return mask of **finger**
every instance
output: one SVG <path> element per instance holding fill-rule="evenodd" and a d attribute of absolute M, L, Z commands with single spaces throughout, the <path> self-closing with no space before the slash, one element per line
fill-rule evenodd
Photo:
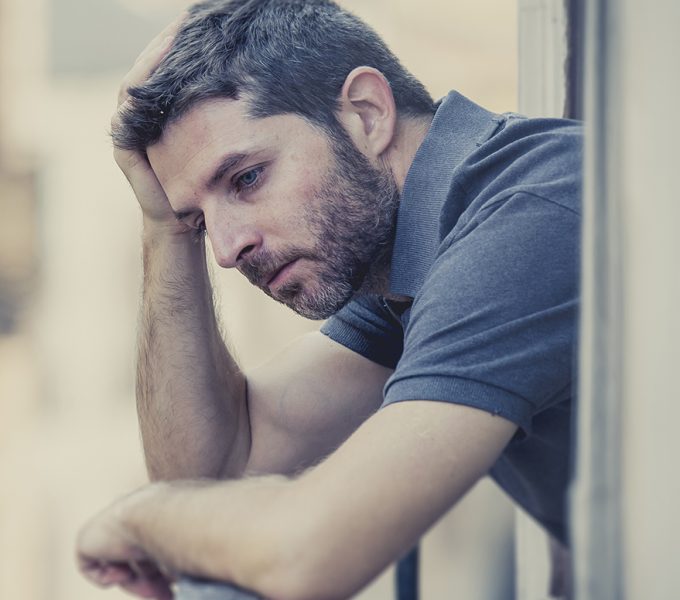
<path fill-rule="evenodd" d="M 120 107 L 129 97 L 129 89 L 143 83 L 151 74 L 168 52 L 174 39 L 173 37 L 167 36 L 158 44 L 148 47 L 139 57 L 125 77 L 120 87 L 118 97 L 118 106 Z"/>
<path fill-rule="evenodd" d="M 80 569 L 84 576 L 91 581 L 99 586 L 106 587 L 113 585 L 121 585 L 132 581 L 136 578 L 136 574 L 126 565 L 121 563 L 111 563 L 92 561 L 80 565 Z"/>
<path fill-rule="evenodd" d="M 169 585 L 174 580 L 174 576 L 160 565 L 153 561 L 149 560 L 139 560 L 131 562 L 130 566 L 138 577 L 144 579 L 154 582 L 163 582 Z"/>
<path fill-rule="evenodd" d="M 170 49 L 177 33 L 181 25 L 185 20 L 188 13 L 184 12 L 175 19 L 155 37 L 154 37 L 136 59 L 132 67 L 124 79 L 119 90 L 118 101 L 119 106 L 125 102 L 129 95 L 128 89 L 144 82 L 163 59 Z"/>
<path fill-rule="evenodd" d="M 79 571 L 88 579 L 98 584 L 102 574 L 104 565 L 99 561 L 88 558 L 82 556 L 78 556 L 77 559 Z"/>
<path fill-rule="evenodd" d="M 143 598 L 155 598 L 161 600 L 172 600 L 173 596 L 171 588 L 171 582 L 166 579 L 157 571 L 148 575 L 136 575 L 132 580 L 121 583 L 119 586 L 127 591 Z"/>
<path fill-rule="evenodd" d="M 155 204 L 165 207 L 168 201 L 167 197 L 152 168 L 145 154 L 140 152 L 118 149 L 114 149 L 114 158 L 126 177 L 128 181 L 138 197 L 142 197 Z M 168 217 L 174 217 L 171 207 L 167 204 Z"/>
<path fill-rule="evenodd" d="M 100 575 L 100 583 L 105 586 L 119 585 L 120 586 L 135 580 L 135 575 L 128 566 L 121 564 L 108 564 L 104 566 Z"/>
<path fill-rule="evenodd" d="M 188 15 L 187 10 L 179 15 L 151 40 L 138 56 L 134 62 L 133 67 L 147 60 L 151 56 L 157 56 L 167 50 L 174 39 L 180 27 Z"/>
<path fill-rule="evenodd" d="M 151 39 L 135 60 L 136 63 L 143 59 L 148 52 L 154 52 L 157 48 L 166 44 L 168 38 L 174 38 L 181 25 L 189 12 L 185 11 L 171 21 L 167 26 Z"/>
<path fill-rule="evenodd" d="M 149 560 L 139 560 L 130 562 L 130 566 L 135 573 L 141 577 L 153 579 L 158 578 L 163 578 L 164 575 L 157 564 Z"/>
<path fill-rule="evenodd" d="M 101 587 L 108 587 L 116 585 L 142 598 L 154 598 L 160 600 L 172 600 L 173 596 L 171 588 L 171 581 L 166 578 L 153 563 L 146 561 L 130 561 L 130 563 L 112 563 L 89 560 L 83 560 L 80 566 L 81 572 L 92 582 Z"/>

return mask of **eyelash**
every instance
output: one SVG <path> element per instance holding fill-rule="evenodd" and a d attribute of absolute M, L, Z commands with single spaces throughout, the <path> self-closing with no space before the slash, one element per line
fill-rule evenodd
<path fill-rule="evenodd" d="M 237 192 L 250 191 L 258 188 L 262 181 L 261 175 L 264 170 L 264 166 L 259 166 L 248 170 L 235 177 L 233 180 L 233 186 Z M 249 184 L 243 183 L 243 178 L 251 174 L 255 174 L 257 177 L 253 183 Z"/>
<path fill-rule="evenodd" d="M 205 224 L 205 222 L 201 219 L 202 220 L 193 225 L 190 225 L 196 232 L 198 235 L 202 235 L 206 233 L 207 232 Z"/>
<path fill-rule="evenodd" d="M 248 170 L 234 178 L 233 185 L 237 192 L 251 191 L 259 187 L 262 181 L 261 175 L 264 170 L 265 166 L 260 166 Z M 205 222 L 201 220 L 195 224 L 190 226 L 198 232 L 203 235 L 206 231 Z M 253 183 L 249 185 L 242 183 L 243 178 L 250 174 L 256 174 L 257 178 Z"/>

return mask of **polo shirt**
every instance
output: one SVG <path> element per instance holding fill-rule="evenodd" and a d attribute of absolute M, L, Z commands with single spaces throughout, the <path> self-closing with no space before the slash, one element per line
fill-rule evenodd
<path fill-rule="evenodd" d="M 512 113 L 493 114 L 454 91 L 440 102 L 427 135 L 416 154 L 405 181 L 398 212 L 390 278 L 390 296 L 406 297 L 409 301 L 397 303 L 376 295 L 358 295 L 324 324 L 321 331 L 339 343 L 394 371 L 384 387 L 384 406 L 401 401 L 428 400 L 468 405 L 504 417 L 520 427 L 490 472 L 490 476 L 533 517 L 562 542 L 567 542 L 565 498 L 570 476 L 572 410 L 575 391 L 575 356 L 579 283 L 582 125 L 564 119 L 529 119 Z"/>

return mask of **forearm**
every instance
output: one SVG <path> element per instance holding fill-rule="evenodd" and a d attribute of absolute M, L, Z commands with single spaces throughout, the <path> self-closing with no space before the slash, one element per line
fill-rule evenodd
<path fill-rule="evenodd" d="M 364 533 L 374 534 L 363 520 L 361 510 L 356 511 L 357 521 L 336 522 L 333 516 L 338 498 L 329 499 L 323 491 L 300 480 L 271 475 L 228 482 L 198 481 L 160 482 L 142 489 L 123 500 L 118 507 L 124 539 L 143 555 L 148 556 L 165 571 L 235 584 L 272 600 L 334 600 L 350 597 L 378 571 L 378 565 L 386 566 L 389 559 L 383 556 L 390 546 L 379 539 L 377 555 L 366 556 L 364 546 L 376 546 L 365 538 Z"/>
<path fill-rule="evenodd" d="M 81 534 L 78 546 L 84 573 L 145 558 L 178 572 L 231 582 L 277 600 L 319 600 L 351 597 L 391 562 L 400 556 L 492 466 L 516 430 L 516 425 L 492 414 L 462 405 L 415 401 L 395 404 L 371 417 L 350 439 L 324 461 L 295 479 L 271 476 L 224 482 L 182 482 L 153 484 L 120 501 L 91 521 Z"/>
<path fill-rule="evenodd" d="M 167 233 L 146 225 L 143 236 L 144 284 L 139 333 L 137 388 L 138 415 L 149 475 L 153 479 L 168 479 L 233 476 L 242 469 L 246 454 L 249 435 L 245 398 L 245 378 L 228 352 L 220 334 L 213 305 L 212 292 L 205 256 L 204 239 Z"/>
<path fill-rule="evenodd" d="M 291 509 L 295 483 L 280 476 L 267 476 L 254 479 L 224 482 L 204 481 L 183 481 L 152 484 L 125 499 L 121 506 L 121 522 L 131 541 L 169 571 L 220 581 L 228 581 L 272 598 L 287 597 L 288 581 L 297 577 L 292 550 L 301 547 L 296 538 L 305 534 L 303 524 L 293 522 L 302 515 Z"/>

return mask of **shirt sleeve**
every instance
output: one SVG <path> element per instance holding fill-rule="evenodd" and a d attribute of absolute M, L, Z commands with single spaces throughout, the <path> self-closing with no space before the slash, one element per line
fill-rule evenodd
<path fill-rule="evenodd" d="M 436 400 L 468 405 L 506 417 L 529 433 L 532 418 L 537 412 L 569 397 L 571 389 L 578 297 L 580 221 L 579 215 L 559 204 L 522 192 L 496 202 L 482 210 L 469 222 L 444 241 L 424 284 L 415 299 L 405 334 L 403 354 L 385 389 L 385 404 L 409 400 Z"/>
<path fill-rule="evenodd" d="M 381 297 L 372 295 L 359 297 L 353 300 L 337 313 L 330 318 L 321 328 L 321 332 L 342 345 L 383 366 L 394 369 L 402 353 L 403 347 L 403 331 L 400 324 L 385 306 Z"/>

